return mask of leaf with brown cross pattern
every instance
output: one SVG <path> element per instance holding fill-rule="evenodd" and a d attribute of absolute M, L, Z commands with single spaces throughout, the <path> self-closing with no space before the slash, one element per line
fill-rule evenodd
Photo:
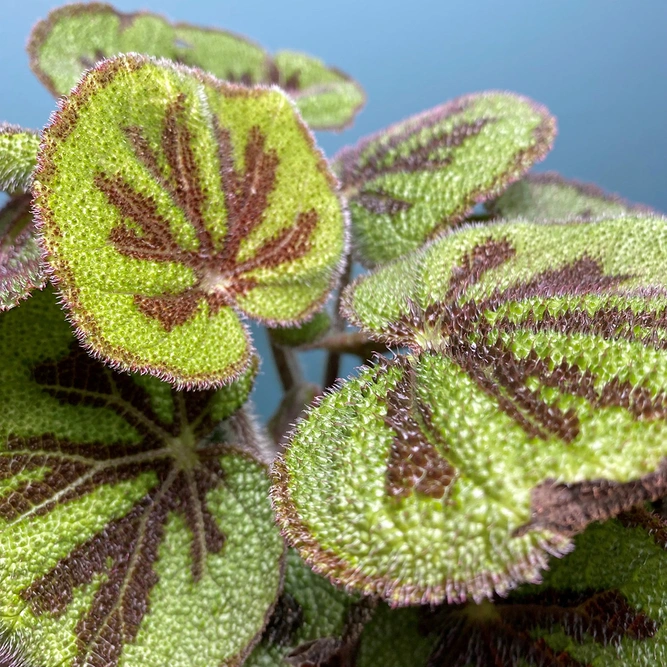
<path fill-rule="evenodd" d="M 511 183 L 526 173 L 533 164 L 543 159 L 550 149 L 556 133 L 556 122 L 547 109 L 526 98 L 507 92 L 490 91 L 461 97 L 413 116 L 362 140 L 355 147 L 343 149 L 334 159 L 334 167 L 340 178 L 343 192 L 349 200 L 355 251 L 366 266 L 382 264 L 422 246 L 427 240 L 457 227 L 477 204 L 499 195 Z"/>
<path fill-rule="evenodd" d="M 640 508 L 602 524 L 593 524 L 575 538 L 575 550 L 561 560 L 553 560 L 542 584 L 522 586 L 505 598 L 494 597 L 493 601 L 392 610 L 382 605 L 362 634 L 356 667 L 378 667 L 390 664 L 394 667 L 513 667 L 517 665 L 548 667 L 647 667 L 662 663 L 667 646 L 664 613 L 667 602 L 667 580 L 664 575 L 667 530 L 663 519 Z"/>
<path fill-rule="evenodd" d="M 64 103 L 45 132 L 34 190 L 47 262 L 82 341 L 92 352 L 129 371 L 146 371 L 179 386 L 215 387 L 230 382 L 249 365 L 252 349 L 243 316 L 271 325 L 300 323 L 319 310 L 337 280 L 345 243 L 345 219 L 335 191 L 335 180 L 289 100 L 279 90 L 252 90 L 218 81 L 202 73 L 136 56 L 124 56 L 98 64 Z"/>
<path fill-rule="evenodd" d="M 284 534 L 314 568 L 340 584 L 387 598 L 393 604 L 485 598 L 538 578 L 550 555 L 568 551 L 572 536 L 591 523 L 666 494 L 667 478 L 667 219 L 637 216 L 590 223 L 550 224 L 506 223 L 462 230 L 430 244 L 423 250 L 361 278 L 345 292 L 344 308 L 353 322 L 378 339 L 412 352 L 367 370 L 322 400 L 296 428 L 291 442 L 274 468 L 274 500 Z"/>
<path fill-rule="evenodd" d="M 0 472 L 0 611 L 9 633 L 24 645 L 28 659 L 46 667 L 199 665 L 203 667 L 239 664 L 258 640 L 278 594 L 282 580 L 283 544 L 274 524 L 268 497 L 268 475 L 253 450 L 257 439 L 254 423 L 239 407 L 246 401 L 253 373 L 224 389 L 183 393 L 152 377 L 117 374 L 79 348 L 51 290 L 45 290 L 0 318 L 0 394 L 2 398 Z"/>
<path fill-rule="evenodd" d="M 69 4 L 54 10 L 34 27 L 28 44 L 31 66 L 36 75 L 55 96 L 65 95 L 75 86 L 83 71 L 105 58 L 121 53 L 139 53 L 172 60 L 210 72 L 220 79 L 246 85 L 263 84 L 277 84 L 292 96 L 304 120 L 314 129 L 342 129 L 351 124 L 366 100 L 361 85 L 342 72 L 309 55 L 290 51 L 281 51 L 271 56 L 260 46 L 239 35 L 223 30 L 170 22 L 162 16 L 150 12 L 124 13 L 107 4 L 93 2 Z"/>

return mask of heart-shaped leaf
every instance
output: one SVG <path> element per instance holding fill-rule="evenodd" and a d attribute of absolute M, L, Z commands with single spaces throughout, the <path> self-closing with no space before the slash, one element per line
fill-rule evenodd
<path fill-rule="evenodd" d="M 523 218 L 535 220 L 564 220 L 574 218 L 589 220 L 597 218 L 636 213 L 652 213 L 649 207 L 628 202 L 615 195 L 607 193 L 595 185 L 567 179 L 553 172 L 538 174 L 530 174 L 521 180 L 511 185 L 498 199 L 486 203 L 486 208 L 491 215 L 507 218 Z"/>
<path fill-rule="evenodd" d="M 288 550 L 284 589 L 265 630 L 262 640 L 245 663 L 245 667 L 286 667 L 300 665 L 299 658 L 306 650 L 318 642 L 321 648 L 325 645 L 335 648 L 345 630 L 345 623 L 351 608 L 357 600 L 332 586 L 326 579 L 315 574 L 299 557 L 293 550 Z"/>
<path fill-rule="evenodd" d="M 94 2 L 89 4 L 75 3 L 56 9 L 36 25 L 31 35 L 28 46 L 33 71 L 54 95 L 65 95 L 76 84 L 82 72 L 104 58 L 131 52 L 166 58 L 210 72 L 219 79 L 251 85 L 261 83 L 278 85 L 292 96 L 305 121 L 314 129 L 342 129 L 351 123 L 366 100 L 362 88 L 347 75 L 308 55 L 287 51 L 279 52 L 272 58 L 259 46 L 243 37 L 223 30 L 203 28 L 182 23 L 171 23 L 161 16 L 147 12 L 121 13 L 109 5 Z"/>
<path fill-rule="evenodd" d="M 361 261 L 368 266 L 384 263 L 419 247 L 432 237 L 455 226 L 479 203 L 498 196 L 509 184 L 523 175 L 550 150 L 556 131 L 555 120 L 546 109 L 528 99 L 511 93 L 489 92 L 465 96 L 407 119 L 361 141 L 356 147 L 343 149 L 333 161 L 349 203 L 355 246 Z"/>
<path fill-rule="evenodd" d="M 36 240 L 34 220 L 30 209 L 31 199 L 30 194 L 20 194 L 10 199 L 0 211 L 0 311 L 12 308 L 31 294 L 34 289 L 42 289 L 45 284 L 45 277 L 42 267 L 40 250 Z"/>
<path fill-rule="evenodd" d="M 30 188 L 32 177 L 36 164 L 40 139 L 38 133 L 18 126 L 0 122 L 0 190 L 16 194 L 24 193 Z"/>
<path fill-rule="evenodd" d="M 145 371 L 180 385 L 204 387 L 228 383 L 247 367 L 252 355 L 249 336 L 239 316 L 247 316 L 270 325 L 298 324 L 320 308 L 336 281 L 345 245 L 345 216 L 335 192 L 335 180 L 307 130 L 296 115 L 288 98 L 277 89 L 250 89 L 218 81 L 201 73 L 132 54 L 104 62 L 87 75 L 46 128 L 34 188 L 48 262 L 84 345 L 123 369 Z"/>
<path fill-rule="evenodd" d="M 366 370 L 321 401 L 296 428 L 290 445 L 274 466 L 274 499 L 283 532 L 315 570 L 350 588 L 384 596 L 394 604 L 482 598 L 506 591 L 520 582 L 537 579 L 550 554 L 567 551 L 573 533 L 647 499 L 667 493 L 667 218 L 635 217 L 588 223 L 544 224 L 513 222 L 460 230 L 360 280 L 346 292 L 345 305 L 357 323 L 390 343 L 410 347 L 414 353 Z"/>
<path fill-rule="evenodd" d="M 76 342 L 51 291 L 46 289 L 0 318 L 0 391 L 3 408 L 0 417 L 0 608 L 3 622 L 25 647 L 29 660 L 45 667 L 105 667 L 120 664 L 137 667 L 237 665 L 250 650 L 263 628 L 281 586 L 283 547 L 268 501 L 268 474 L 252 453 L 253 425 L 238 408 L 247 398 L 252 376 L 221 390 L 183 393 L 152 377 L 117 374 L 86 354 Z M 227 419 L 213 437 L 208 437 L 221 419 Z"/>

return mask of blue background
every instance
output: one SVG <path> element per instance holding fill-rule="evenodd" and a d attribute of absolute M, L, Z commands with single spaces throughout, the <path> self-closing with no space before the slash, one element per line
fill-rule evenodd
<path fill-rule="evenodd" d="M 556 170 L 567 176 L 593 182 L 630 199 L 667 212 L 667 1 L 659 0 L 342 0 L 335 3 L 319 0 L 119 0 L 114 4 L 123 11 L 150 9 L 177 20 L 220 27 L 244 34 L 272 50 L 287 48 L 308 52 L 346 71 L 362 83 L 368 93 L 368 103 L 352 128 L 341 134 L 322 133 L 317 138 L 327 155 L 390 123 L 464 93 L 488 89 L 506 89 L 525 94 L 546 105 L 558 117 L 559 133 L 554 149 L 538 170 Z M 24 46 L 32 25 L 60 3 L 44 0 L 0 0 L 4 10 L 0 24 L 0 120 L 41 129 L 54 107 L 54 100 L 30 72 Z M 266 357 L 255 398 L 262 416 L 270 415 L 280 395 L 271 361 Z M 308 355 L 309 375 L 317 378 L 316 358 Z"/>

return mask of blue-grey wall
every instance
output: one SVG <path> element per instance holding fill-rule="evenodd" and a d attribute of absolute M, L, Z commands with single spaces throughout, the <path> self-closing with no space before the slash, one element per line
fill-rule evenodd
<path fill-rule="evenodd" d="M 609 190 L 667 212 L 667 6 L 666 0 L 343 0 L 135 0 L 117 0 L 119 10 L 150 9 L 171 18 L 229 29 L 249 36 L 271 50 L 289 48 L 312 53 L 350 73 L 365 86 L 370 101 L 353 127 L 342 134 L 320 134 L 321 147 L 329 154 L 369 132 L 458 95 L 490 88 L 514 90 L 546 104 L 559 120 L 559 135 L 552 153 L 538 168 L 556 170 L 567 176 L 592 181 Z M 24 47 L 31 25 L 59 3 L 50 0 L 2 1 L 4 10 L 0 28 L 0 119 L 35 128 L 43 127 L 55 103 L 30 72 Z M 255 398 L 264 416 L 271 413 L 279 394 L 272 366 L 267 358 Z"/>

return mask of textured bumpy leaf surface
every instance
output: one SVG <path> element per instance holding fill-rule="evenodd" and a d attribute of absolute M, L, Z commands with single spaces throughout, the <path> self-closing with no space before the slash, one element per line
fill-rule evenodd
<path fill-rule="evenodd" d="M 540 224 L 513 222 L 460 230 L 360 280 L 347 291 L 344 305 L 354 321 L 390 344 L 411 348 L 413 353 L 365 370 L 327 397 L 297 427 L 283 458 L 275 463 L 274 499 L 284 534 L 316 570 L 349 587 L 380 594 L 395 604 L 483 597 L 506 591 L 518 582 L 536 579 L 550 554 L 568 550 L 571 536 L 589 523 L 666 492 L 667 413 L 667 218 L 629 217 L 590 223 Z"/>
<path fill-rule="evenodd" d="M 39 136 L 36 132 L 13 125 L 0 123 L 0 190 L 18 194 L 29 189 L 32 179 L 32 175 L 36 165 L 39 146 Z"/>
<path fill-rule="evenodd" d="M 250 389 L 251 377 L 222 390 L 181 393 L 153 377 L 116 374 L 79 348 L 51 290 L 45 290 L 0 317 L 0 440 L 0 615 L 9 632 L 25 647 L 30 662 L 45 667 L 138 667 L 238 665 L 261 633 L 280 588 L 284 544 L 275 526 L 268 498 L 268 473 L 251 454 L 252 425 L 238 409 Z M 227 417 L 216 438 L 208 437 L 218 422 Z"/>
<path fill-rule="evenodd" d="M 282 51 L 271 57 L 259 46 L 238 35 L 222 30 L 203 28 L 182 23 L 172 24 L 161 16 L 146 12 L 128 14 L 119 12 L 109 5 L 98 3 L 82 4 L 78 3 L 57 9 L 35 26 L 28 45 L 32 69 L 54 95 L 65 95 L 76 84 L 82 72 L 104 58 L 123 53 L 136 52 L 168 59 L 206 70 L 220 79 L 245 84 L 277 84 L 293 97 L 305 121 L 314 129 L 341 129 L 351 123 L 366 100 L 361 87 L 347 75 L 308 55 L 289 51 Z"/>
<path fill-rule="evenodd" d="M 590 219 L 637 213 L 651 213 L 650 209 L 644 205 L 633 204 L 606 192 L 594 185 L 566 179 L 556 173 L 551 172 L 542 174 L 532 174 L 513 184 L 497 199 L 486 204 L 487 210 L 493 215 L 506 218 L 523 218 L 535 220 L 565 220 L 571 218 Z"/>
<path fill-rule="evenodd" d="M 552 561 L 541 585 L 524 585 L 505 598 L 496 597 L 490 602 L 391 610 L 382 605 L 362 633 L 356 667 L 464 667 L 487 665 L 533 667 L 646 667 L 662 664 L 667 660 L 666 618 L 667 602 L 666 554 L 667 528 L 664 520 L 641 509 L 620 515 L 619 519 L 592 525 L 576 538 L 574 552 L 562 559 Z"/>
<path fill-rule="evenodd" d="M 437 638 L 427 660 L 413 663 L 414 667 L 466 667 L 470 665 L 519 665 L 549 667 L 646 667 L 663 664 L 667 659 L 667 590 L 666 565 L 667 528 L 664 521 L 642 510 L 620 515 L 619 519 L 592 525 L 577 538 L 574 552 L 560 561 L 553 560 L 541 586 L 523 586 L 506 599 L 497 598 L 491 603 L 444 606 L 438 609 L 420 611 L 417 631 L 412 631 L 413 641 Z"/>
<path fill-rule="evenodd" d="M 555 120 L 546 109 L 525 98 L 510 93 L 489 92 L 465 96 L 412 117 L 361 141 L 356 147 L 344 149 L 335 159 L 334 164 L 349 202 L 355 246 L 362 262 L 368 266 L 383 263 L 420 247 L 428 239 L 456 225 L 480 202 L 499 195 L 507 185 L 520 177 L 549 151 L 555 135 Z"/>
<path fill-rule="evenodd" d="M 29 296 L 34 289 L 41 289 L 45 283 L 45 277 L 41 263 L 40 250 L 36 240 L 35 223 L 30 209 L 31 195 L 22 193 L 10 199 L 0 211 L 0 311 L 10 309 Z"/>
<path fill-rule="evenodd" d="M 299 667 L 306 662 L 305 654 L 314 647 L 330 653 L 329 658 L 333 658 L 345 629 L 345 622 L 355 599 L 334 587 L 324 578 L 312 572 L 293 550 L 288 550 L 284 589 L 265 630 L 261 642 L 245 663 L 246 667 Z"/>
<path fill-rule="evenodd" d="M 134 55 L 105 61 L 89 73 L 60 109 L 45 132 L 35 188 L 47 259 L 84 344 L 106 359 L 128 370 L 144 370 L 177 384 L 202 386 L 226 384 L 248 365 L 252 347 L 240 316 L 248 316 L 270 325 L 298 323 L 320 308 L 336 280 L 345 244 L 345 221 L 333 179 L 322 156 L 285 95 L 277 89 L 250 89 L 219 81 L 199 72 Z"/>

